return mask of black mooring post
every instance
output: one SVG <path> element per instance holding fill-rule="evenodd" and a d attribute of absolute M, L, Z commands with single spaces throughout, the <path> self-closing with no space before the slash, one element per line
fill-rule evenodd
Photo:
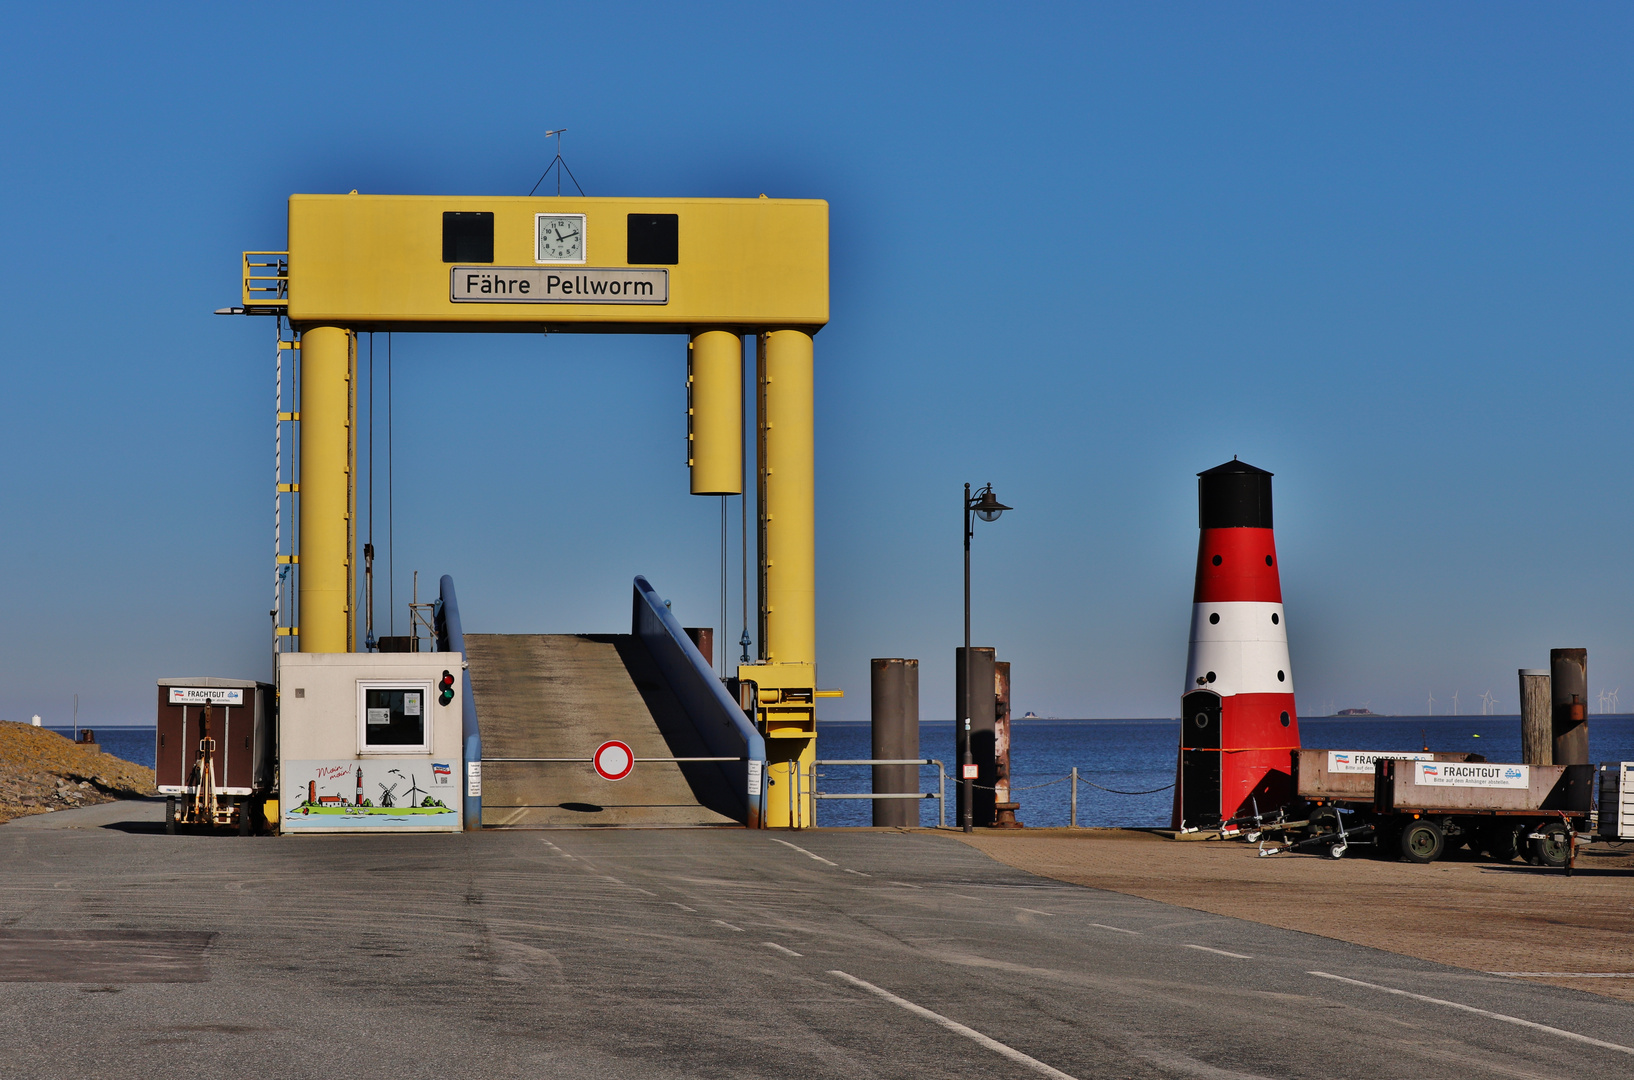
<path fill-rule="evenodd" d="M 907 760 L 919 758 L 918 661 L 914 659 L 876 658 L 871 660 L 871 719 L 872 757 L 876 759 Z M 873 765 L 872 787 L 873 793 L 917 793 L 920 789 L 920 770 L 918 765 Z M 910 799 L 877 799 L 873 801 L 872 822 L 874 826 L 918 826 L 920 822 L 920 804 Z"/>

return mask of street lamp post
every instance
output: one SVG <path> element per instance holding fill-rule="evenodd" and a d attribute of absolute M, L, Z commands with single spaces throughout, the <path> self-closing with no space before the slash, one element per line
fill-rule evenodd
<path fill-rule="evenodd" d="M 974 518 L 978 517 L 985 521 L 996 521 L 1003 511 L 1013 508 L 998 502 L 989 483 L 979 490 L 973 499 L 970 486 L 967 482 L 964 486 L 963 508 L 964 574 L 964 667 L 965 715 L 962 719 L 964 735 L 964 746 L 961 763 L 961 780 L 963 796 L 962 828 L 965 833 L 973 832 L 973 816 L 974 764 L 971 737 L 970 705 L 973 700 L 971 681 L 970 580 L 970 555 Z"/>

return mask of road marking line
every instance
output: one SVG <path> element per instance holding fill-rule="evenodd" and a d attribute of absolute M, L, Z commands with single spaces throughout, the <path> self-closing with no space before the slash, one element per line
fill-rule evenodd
<path fill-rule="evenodd" d="M 794 957 L 800 957 L 804 955 L 775 942 L 761 942 L 762 945 Z"/>
<path fill-rule="evenodd" d="M 711 920 L 716 924 L 726 927 L 737 932 L 746 932 L 743 928 L 720 919 Z"/>
<path fill-rule="evenodd" d="M 1181 943 L 1182 947 L 1190 948 L 1195 950 L 1204 951 L 1224 956 L 1241 959 L 1249 959 L 1254 958 L 1249 955 L 1193 944 L 1185 943 Z"/>
<path fill-rule="evenodd" d="M 1027 908 L 1017 908 L 1016 910 L 1037 915 L 1051 916 L 1053 917 L 1055 913 Z"/>
<path fill-rule="evenodd" d="M 1094 927 L 1131 935 L 1141 936 L 1141 932 L 1126 929 L 1105 924 L 1095 923 L 1088 924 Z"/>
<path fill-rule="evenodd" d="M 666 902 L 672 905 L 676 906 L 684 911 L 695 913 L 696 909 L 690 907 L 684 904 L 677 902 Z"/>
<path fill-rule="evenodd" d="M 858 876 L 871 877 L 871 875 L 845 867 L 845 872 L 854 874 Z"/>
<path fill-rule="evenodd" d="M 1634 978 L 1634 972 L 1518 972 L 1493 971 L 1485 973 L 1492 975 L 1525 978 Z"/>
<path fill-rule="evenodd" d="M 1634 1048 L 1601 1040 L 1542 1024 L 1460 1003 L 1318 971 L 1309 971 L 1310 975 L 1448 1007 L 1516 1025 L 1556 1035 L 1573 1041 L 1634 1055 Z"/>
<path fill-rule="evenodd" d="M 1027 1066 L 1044 1075 L 1062 1080 L 1075 1080 L 1071 1076 L 1024 1053 L 940 1014 L 909 1001 L 866 981 L 839 970 L 830 970 L 828 974 L 842 979 L 879 997 L 965 1037 L 1013 1061 Z"/>
<path fill-rule="evenodd" d="M 786 841 L 775 838 L 769 838 L 776 842 L 806 855 L 810 858 L 830 866 L 837 866 L 837 864 L 801 847 Z"/>

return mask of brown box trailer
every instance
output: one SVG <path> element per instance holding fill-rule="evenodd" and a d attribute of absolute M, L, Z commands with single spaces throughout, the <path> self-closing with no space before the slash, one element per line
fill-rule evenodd
<path fill-rule="evenodd" d="M 155 755 L 158 791 L 167 797 L 167 826 L 174 828 L 180 800 L 184 820 L 188 802 L 199 792 L 196 768 L 201 758 L 202 724 L 206 702 L 210 706 L 211 778 L 215 796 L 230 822 L 239 824 L 242 832 L 252 819 L 246 813 L 253 801 L 272 795 L 275 782 L 275 719 L 273 715 L 273 687 L 265 682 L 215 677 L 158 679 Z"/>

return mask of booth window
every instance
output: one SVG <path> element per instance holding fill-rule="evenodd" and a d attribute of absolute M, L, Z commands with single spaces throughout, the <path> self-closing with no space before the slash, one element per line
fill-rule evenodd
<path fill-rule="evenodd" d="M 359 752 L 430 752 L 429 704 L 432 699 L 429 683 L 374 683 L 359 685 Z"/>

